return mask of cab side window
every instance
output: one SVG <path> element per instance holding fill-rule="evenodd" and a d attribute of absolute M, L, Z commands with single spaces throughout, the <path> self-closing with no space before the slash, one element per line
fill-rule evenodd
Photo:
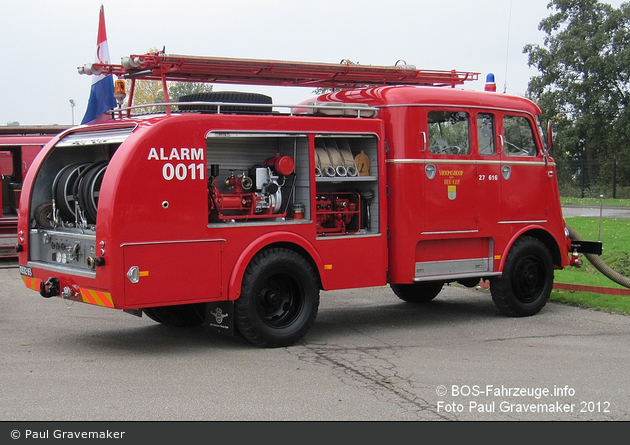
<path fill-rule="evenodd" d="M 477 128 L 478 150 L 480 155 L 493 155 L 496 153 L 495 144 L 494 117 L 492 114 L 480 113 L 477 116 Z"/>
<path fill-rule="evenodd" d="M 504 136 L 505 144 L 505 154 L 508 156 L 536 156 L 537 152 L 533 130 L 529 122 L 525 117 L 509 115 L 505 115 L 503 119 Z"/>
<path fill-rule="evenodd" d="M 466 155 L 470 153 L 469 114 L 465 112 L 447 111 L 428 111 L 429 152 L 433 154 L 452 155 Z"/>

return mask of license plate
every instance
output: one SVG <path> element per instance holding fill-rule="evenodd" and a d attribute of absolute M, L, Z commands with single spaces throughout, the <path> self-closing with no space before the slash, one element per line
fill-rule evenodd
<path fill-rule="evenodd" d="M 32 268 L 27 266 L 19 265 L 19 270 L 20 274 L 29 277 L 33 277 Z"/>

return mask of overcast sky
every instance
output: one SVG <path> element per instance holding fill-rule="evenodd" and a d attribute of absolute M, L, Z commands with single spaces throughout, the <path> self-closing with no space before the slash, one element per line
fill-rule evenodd
<path fill-rule="evenodd" d="M 112 62 L 119 63 L 122 56 L 145 53 L 152 48 L 165 48 L 167 53 L 192 55 L 334 63 L 346 59 L 365 65 L 394 65 L 399 59 L 423 69 L 474 71 L 481 73 L 478 81 L 466 83 L 465 88 L 482 90 L 487 72 L 496 74 L 497 91 L 518 95 L 525 94 L 529 78 L 537 72 L 527 66 L 527 57 L 522 51 L 526 43 L 543 44 L 544 33 L 538 30 L 539 22 L 549 15 L 548 0 L 250 0 L 131 0 L 26 0 L 14 1 L 2 0 L 0 7 L 0 125 L 17 122 L 23 125 L 80 123 L 87 107 L 91 77 L 77 74 L 77 67 L 95 60 L 99 8 L 104 5 L 107 36 Z M 310 96 L 310 89 L 292 87 L 267 89 L 257 87 L 216 85 L 215 90 L 261 91 L 270 94 L 276 104 L 292 104 Z M 623 1 L 611 0 L 606 2 L 617 8 Z"/>

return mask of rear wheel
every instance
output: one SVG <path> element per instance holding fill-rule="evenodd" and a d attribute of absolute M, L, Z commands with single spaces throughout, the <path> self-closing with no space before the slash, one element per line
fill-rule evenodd
<path fill-rule="evenodd" d="M 554 275 L 552 258 L 550 252 L 540 240 L 527 236 L 523 236 L 515 242 L 509 251 L 501 277 L 490 279 L 490 288 L 492 297 L 495 304 L 503 314 L 515 317 L 535 315 L 546 305 L 553 287 L 553 281 Z"/>
<path fill-rule="evenodd" d="M 252 259 L 244 274 L 241 295 L 235 302 L 235 323 L 238 330 L 246 339 L 256 345 L 266 347 L 282 347 L 292 345 L 304 336 L 310 328 L 316 316 L 319 303 L 319 288 L 316 274 L 312 266 L 303 256 L 292 250 L 281 248 L 273 248 L 261 252 Z"/>
<path fill-rule="evenodd" d="M 410 284 L 389 284 L 394 293 L 403 301 L 411 303 L 425 303 L 434 299 L 441 291 L 443 287 L 444 282 L 425 282 L 418 282 Z"/>

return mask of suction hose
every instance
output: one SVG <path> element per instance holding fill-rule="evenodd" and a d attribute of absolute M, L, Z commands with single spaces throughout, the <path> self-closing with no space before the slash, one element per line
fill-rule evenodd
<path fill-rule="evenodd" d="M 605 276 L 614 282 L 618 284 L 627 288 L 630 288 L 630 279 L 622 275 L 614 270 L 604 263 L 598 255 L 588 254 L 585 253 L 584 255 L 593 266 Z M 567 225 L 567 229 L 569 230 L 569 235 L 571 240 L 579 241 L 583 241 L 582 237 L 573 229 Z"/>

